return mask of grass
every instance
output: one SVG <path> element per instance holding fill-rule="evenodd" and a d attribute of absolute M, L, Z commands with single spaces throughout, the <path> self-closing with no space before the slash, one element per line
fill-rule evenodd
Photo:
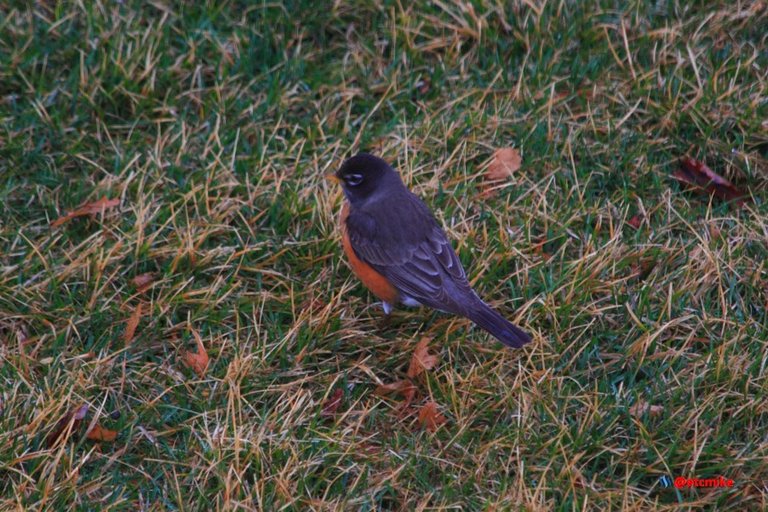
<path fill-rule="evenodd" d="M 0 509 L 192 510 L 447 510 L 706 509 L 759 510 L 768 508 L 768 209 L 768 8 L 764 2 L 434 2 L 430 4 L 376 1 L 348 3 L 95 2 L 9 2 L 0 11 Z M 389 160 L 437 213 L 480 294 L 534 335 L 534 343 L 519 351 L 509 351 L 464 320 L 424 310 L 398 310 L 388 322 L 343 262 L 335 226 L 341 192 L 321 177 L 358 150 L 372 151 Z M 399 409 L 399 398 L 376 396 L 376 385 L 404 378 L 415 344 L 427 335 L 440 363 L 419 380 L 416 407 L 431 398 L 449 421 L 433 434 Z M 683 155 L 703 160 L 754 197 L 743 208 L 687 192 L 669 176 Z M 495 148 L 520 148 L 524 165 L 492 197 L 483 193 L 483 170 Z M 735 480 L 733 489 L 664 489 L 661 478 L 721 476 Z M 51 221 L 103 196 L 120 199 L 120 206 L 52 228 Z M 84 403 L 89 416 L 58 444 L 46 442 L 59 421 Z M 200 377 L 183 361 L 199 335 L 211 359 Z M 95 421 L 119 434 L 114 442 L 93 442 L 82 435 Z M 140 302 L 144 311 L 132 340 L 125 342 L 126 323 Z M 330 419 L 321 413 L 336 389 L 343 389 L 343 403 Z M 156 278 L 150 289 L 138 292 L 131 279 L 150 271 Z"/>

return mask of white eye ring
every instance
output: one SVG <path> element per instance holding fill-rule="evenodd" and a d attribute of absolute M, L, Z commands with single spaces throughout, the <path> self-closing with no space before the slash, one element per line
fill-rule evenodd
<path fill-rule="evenodd" d="M 364 177 L 360 174 L 349 174 L 344 177 L 344 181 L 350 186 L 356 186 L 362 183 Z"/>

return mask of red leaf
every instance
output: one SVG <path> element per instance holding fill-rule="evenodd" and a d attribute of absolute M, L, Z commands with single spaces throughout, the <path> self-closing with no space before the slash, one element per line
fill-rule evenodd
<path fill-rule="evenodd" d="M 481 196 L 487 198 L 493 196 L 498 191 L 494 187 L 504 180 L 510 177 L 520 168 L 522 161 L 519 150 L 512 148 L 500 148 L 494 152 L 492 159 L 485 172 L 485 181 L 480 185 L 481 192 Z"/>
<path fill-rule="evenodd" d="M 96 441 L 111 442 L 115 440 L 117 436 L 118 432 L 112 430 L 106 429 L 102 427 L 97 423 L 86 435 L 87 439 Z"/>
<path fill-rule="evenodd" d="M 734 200 L 738 206 L 742 206 L 748 198 L 747 194 L 735 187 L 731 182 L 717 174 L 702 162 L 688 158 L 682 158 L 680 161 L 680 167 L 673 172 L 673 178 L 682 183 L 689 186 L 693 191 L 703 194 L 708 194 L 713 195 L 724 201 L 730 201 Z"/>
<path fill-rule="evenodd" d="M 67 214 L 53 221 L 50 225 L 52 227 L 57 227 L 72 219 L 73 218 L 88 215 L 95 215 L 104 212 L 108 209 L 114 208 L 120 204 L 119 198 L 109 199 L 104 196 L 100 199 L 90 203 L 86 203 L 74 211 Z"/>
<path fill-rule="evenodd" d="M 406 401 L 401 405 L 404 409 L 414 399 L 416 392 L 416 387 L 409 379 L 405 379 L 388 384 L 378 386 L 375 393 L 380 396 L 384 396 L 393 393 L 402 394 Z"/>
<path fill-rule="evenodd" d="M 123 337 L 125 344 L 129 344 L 133 339 L 141 317 L 142 311 L 142 303 L 138 303 L 132 314 L 129 318 L 126 323 L 126 328 Z"/>
<path fill-rule="evenodd" d="M 433 369 L 438 360 L 438 356 L 430 354 L 428 353 L 430 337 L 423 337 L 416 347 L 412 356 L 407 374 L 409 378 L 414 378 L 427 370 Z"/>
<path fill-rule="evenodd" d="M 197 341 L 198 349 L 196 353 L 189 351 L 183 352 L 183 360 L 200 378 L 204 377 L 209 363 L 209 357 L 199 334 L 193 330 L 192 332 Z"/>
<path fill-rule="evenodd" d="M 138 293 L 142 293 L 148 289 L 154 281 L 154 275 L 151 273 L 146 273 L 135 276 L 132 280 L 132 282 Z"/>
<path fill-rule="evenodd" d="M 437 411 L 437 405 L 434 401 L 430 401 L 423 406 L 419 412 L 419 417 L 418 415 L 419 422 L 422 426 L 431 432 L 435 432 L 439 427 L 448 420 L 441 414 Z"/>
<path fill-rule="evenodd" d="M 333 417 L 339 408 L 342 403 L 344 392 L 342 388 L 337 388 L 329 398 L 325 402 L 323 406 L 320 416 L 326 418 Z"/>
<path fill-rule="evenodd" d="M 514 148 L 502 148 L 495 151 L 491 162 L 486 172 L 486 178 L 493 181 L 502 180 L 509 177 L 521 167 L 522 160 L 519 151 Z"/>

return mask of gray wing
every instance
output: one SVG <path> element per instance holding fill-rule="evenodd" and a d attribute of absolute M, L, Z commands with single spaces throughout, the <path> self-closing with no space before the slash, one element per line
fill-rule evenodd
<path fill-rule="evenodd" d="M 415 299 L 425 305 L 445 311 L 465 315 L 477 299 L 468 282 L 463 268 L 448 239 L 427 208 L 417 197 L 409 193 L 404 207 L 396 211 L 384 211 L 374 208 L 368 211 L 351 211 L 347 219 L 347 227 L 352 247 L 358 257 L 383 275 L 402 293 Z"/>

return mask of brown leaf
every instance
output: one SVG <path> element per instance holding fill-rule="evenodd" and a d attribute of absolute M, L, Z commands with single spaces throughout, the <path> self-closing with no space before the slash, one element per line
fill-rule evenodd
<path fill-rule="evenodd" d="M 138 303 L 132 314 L 127 321 L 125 331 L 123 337 L 125 344 L 129 344 L 133 339 L 142 314 L 142 303 Z"/>
<path fill-rule="evenodd" d="M 108 209 L 118 206 L 120 202 L 119 198 L 109 199 L 104 196 L 100 199 L 90 203 L 86 203 L 77 209 L 53 221 L 50 225 L 52 227 L 57 227 L 72 219 L 73 218 L 88 215 L 95 215 L 104 212 Z"/>
<path fill-rule="evenodd" d="M 416 392 L 416 386 L 408 379 L 397 381 L 391 383 L 378 386 L 374 393 L 380 396 L 385 396 L 394 393 L 404 395 L 405 401 L 402 405 L 402 407 L 406 407 L 414 399 Z"/>
<path fill-rule="evenodd" d="M 419 412 L 419 417 L 418 415 L 419 422 L 422 426 L 431 432 L 435 432 L 439 427 L 448 420 L 437 410 L 437 405 L 434 401 L 430 401 L 423 406 Z"/>
<path fill-rule="evenodd" d="M 195 353 L 186 350 L 183 354 L 183 360 L 200 378 L 204 377 L 209 363 L 209 357 L 201 338 L 197 332 L 193 330 L 193 334 L 197 341 L 198 351 Z"/>
<path fill-rule="evenodd" d="M 663 412 L 664 407 L 659 405 L 650 405 L 647 401 L 640 400 L 631 407 L 630 407 L 629 411 L 632 416 L 639 417 L 648 412 L 649 416 L 653 417 L 657 416 Z"/>
<path fill-rule="evenodd" d="M 86 434 L 86 438 L 90 440 L 108 442 L 113 442 L 116 438 L 119 432 L 110 430 L 103 427 L 98 423 Z"/>
<path fill-rule="evenodd" d="M 744 202 L 748 199 L 747 194 L 735 187 L 731 182 L 717 174 L 702 162 L 688 158 L 682 158 L 680 161 L 680 167 L 673 172 L 673 178 L 682 183 L 689 186 L 693 191 L 703 194 L 708 194 L 713 195 L 724 201 L 729 201 L 734 200 L 738 206 L 742 206 Z"/>
<path fill-rule="evenodd" d="M 49 448 L 55 445 L 66 431 L 71 421 L 72 423 L 71 433 L 72 432 L 76 431 L 82 421 L 86 417 L 89 407 L 86 403 L 79 407 L 70 411 L 62 418 L 58 422 L 52 431 L 48 436 L 46 441 Z"/>
<path fill-rule="evenodd" d="M 423 337 L 416 347 L 412 356 L 407 374 L 409 378 L 413 379 L 425 371 L 434 368 L 438 360 L 438 355 L 433 355 L 428 353 L 430 338 L 426 337 Z"/>
<path fill-rule="evenodd" d="M 333 417 L 339 408 L 342 403 L 344 392 L 342 388 L 337 388 L 329 398 L 325 402 L 322 409 L 320 416 L 326 418 Z"/>
<path fill-rule="evenodd" d="M 640 228 L 641 225 L 643 220 L 643 216 L 639 214 L 634 216 L 627 222 L 627 223 L 636 230 Z"/>
<path fill-rule="evenodd" d="M 493 158 L 484 176 L 489 180 L 496 181 L 505 179 L 509 177 L 520 168 L 522 162 L 520 154 L 518 150 L 514 148 L 502 148 L 495 151 Z"/>
<path fill-rule="evenodd" d="M 153 273 L 145 273 L 135 276 L 131 281 L 135 288 L 136 288 L 137 292 L 142 293 L 148 289 L 151 285 L 154 282 L 155 278 Z"/>

